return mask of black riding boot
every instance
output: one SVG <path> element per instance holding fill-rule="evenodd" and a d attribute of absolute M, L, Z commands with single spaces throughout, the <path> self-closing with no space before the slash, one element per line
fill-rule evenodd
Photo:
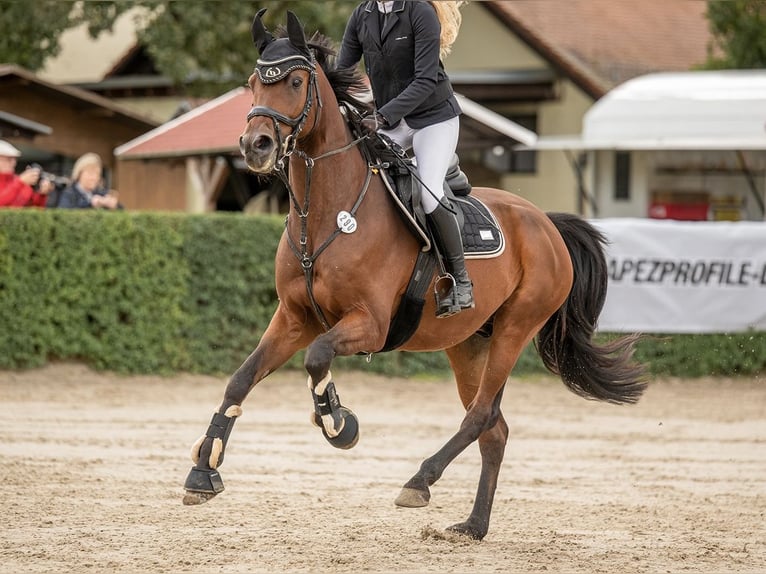
<path fill-rule="evenodd" d="M 437 299 L 437 318 L 447 317 L 468 308 L 474 308 L 472 284 L 465 267 L 464 254 L 461 236 L 456 217 L 448 208 L 441 204 L 433 212 L 427 215 L 435 238 L 445 260 L 445 265 L 453 277 L 455 282 L 454 289 L 451 285 L 445 296 Z"/>

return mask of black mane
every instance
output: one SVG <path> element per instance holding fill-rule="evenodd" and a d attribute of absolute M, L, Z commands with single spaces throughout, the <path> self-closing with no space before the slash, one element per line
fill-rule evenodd
<path fill-rule="evenodd" d="M 333 41 L 319 32 L 315 32 L 307 42 L 309 46 L 313 51 L 316 59 L 326 76 L 338 101 L 348 103 L 359 110 L 368 112 L 372 110 L 372 104 L 360 99 L 360 95 L 369 92 L 369 88 L 362 74 L 356 66 L 348 68 L 336 68 L 336 51 Z M 282 38 L 287 37 L 286 29 L 281 26 L 276 29 L 275 37 Z"/>

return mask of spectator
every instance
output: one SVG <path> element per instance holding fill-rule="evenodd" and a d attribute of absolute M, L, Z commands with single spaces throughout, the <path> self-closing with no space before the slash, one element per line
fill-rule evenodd
<path fill-rule="evenodd" d="M 47 180 L 40 180 L 41 172 L 39 168 L 28 167 L 18 176 L 15 172 L 17 158 L 21 156 L 21 152 L 7 141 L 0 140 L 0 207 L 44 206 L 46 202 L 46 196 L 53 188 L 53 184 Z M 39 189 L 33 189 L 39 184 Z"/>
<path fill-rule="evenodd" d="M 83 208 L 122 209 L 115 190 L 106 190 L 103 185 L 103 164 L 100 156 L 94 153 L 86 153 L 75 162 L 72 173 L 72 180 L 70 185 L 62 191 L 56 207 L 65 208 Z"/>

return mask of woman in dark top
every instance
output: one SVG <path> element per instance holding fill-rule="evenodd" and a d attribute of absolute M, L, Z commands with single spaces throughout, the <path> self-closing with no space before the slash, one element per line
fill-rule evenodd
<path fill-rule="evenodd" d="M 54 202 L 49 203 L 49 207 L 70 208 L 86 208 L 121 209 L 116 192 L 112 190 L 108 190 L 103 187 L 103 164 L 100 156 L 94 153 L 86 153 L 77 160 L 73 168 L 71 184 L 61 192 L 61 196 Z"/>
<path fill-rule="evenodd" d="M 371 82 L 376 112 L 364 120 L 365 127 L 382 132 L 405 149 L 412 149 L 423 186 L 421 201 L 448 268 L 455 280 L 455 289 L 442 298 L 437 309 L 437 316 L 444 317 L 474 306 L 471 282 L 465 267 L 462 241 L 454 209 L 444 197 L 443 184 L 446 173 L 457 146 L 460 108 L 441 60 L 449 51 L 460 25 L 459 2 L 437 2 L 396 0 L 387 2 L 366 1 L 360 4 L 349 17 L 336 65 L 341 68 L 355 66 L 363 57 L 366 72 Z"/>

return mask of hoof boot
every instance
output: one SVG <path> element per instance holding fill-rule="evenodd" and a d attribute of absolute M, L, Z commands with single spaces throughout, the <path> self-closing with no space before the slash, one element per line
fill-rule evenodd
<path fill-rule="evenodd" d="M 352 448 L 357 444 L 359 437 L 359 426 L 357 417 L 352 411 L 342 406 L 339 411 L 342 415 L 344 420 L 344 424 L 342 429 L 338 435 L 334 437 L 329 436 L 323 426 L 322 429 L 323 434 L 329 443 L 336 448 L 347 450 Z"/>
<path fill-rule="evenodd" d="M 223 480 L 217 470 L 209 469 L 200 469 L 193 467 L 190 471 L 183 488 L 188 492 L 193 492 L 197 493 L 210 494 L 211 498 L 224 490 Z"/>

